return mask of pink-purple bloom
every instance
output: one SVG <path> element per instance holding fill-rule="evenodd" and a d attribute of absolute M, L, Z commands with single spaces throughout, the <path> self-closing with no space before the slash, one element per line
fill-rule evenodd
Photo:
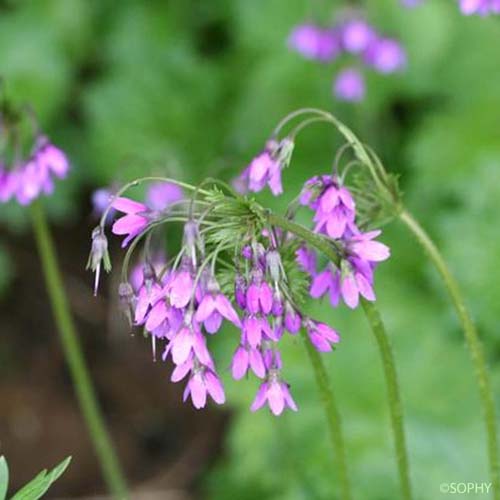
<path fill-rule="evenodd" d="M 365 95 L 365 85 L 364 78 L 361 72 L 355 68 L 345 68 L 336 77 L 334 84 L 334 92 L 339 100 L 351 102 L 357 102 L 362 101 Z"/>
<path fill-rule="evenodd" d="M 357 307 L 361 298 L 375 301 L 374 274 L 377 265 L 389 257 L 389 248 L 376 239 L 381 231 L 365 231 L 360 229 L 355 199 L 345 184 L 345 171 L 339 171 L 336 165 L 334 174 L 316 176 L 308 180 L 286 216 L 292 218 L 301 205 L 313 211 L 312 222 L 316 239 L 329 246 L 336 256 L 321 271 L 321 257 L 302 239 L 267 220 L 266 213 L 252 197 L 232 195 L 227 197 L 214 189 L 214 198 L 204 189 L 199 191 L 201 203 L 178 209 L 175 218 L 184 222 L 183 240 L 180 253 L 170 261 L 149 249 L 152 239 L 149 232 L 141 266 L 134 269 L 128 281 L 120 285 L 120 300 L 132 324 L 142 327 L 151 340 L 154 358 L 158 344 L 164 345 L 162 359 L 174 365 L 171 380 L 175 382 L 185 381 L 183 400 L 190 399 L 196 409 L 204 408 L 210 398 L 217 404 L 225 403 L 225 394 L 210 349 L 212 336 L 223 334 L 223 325 L 239 329 L 239 337 L 235 342 L 230 371 L 235 381 L 255 375 L 261 383 L 250 409 L 255 411 L 267 405 L 273 415 L 279 415 L 286 409 L 297 410 L 289 385 L 285 380 L 286 360 L 282 359 L 280 347 L 283 338 L 304 329 L 306 341 L 320 353 L 334 351 L 341 338 L 333 327 L 309 317 L 300 306 L 308 290 L 312 298 L 328 297 L 335 308 L 341 300 L 350 308 Z M 113 199 L 112 208 L 124 214 L 114 222 L 112 232 L 125 236 L 123 246 L 152 229 L 149 224 L 168 220 L 171 197 L 163 205 L 142 203 L 123 197 Z M 243 178 L 248 189 L 259 191 L 267 184 L 275 191 L 273 177 L 278 171 L 281 188 L 281 170 L 288 164 L 293 145 L 289 138 L 278 142 L 273 139 L 245 170 Z M 98 276 L 102 262 L 106 262 L 107 246 L 103 225 L 94 230 L 90 264 Z M 230 231 L 235 227 L 234 239 Z"/>
<path fill-rule="evenodd" d="M 149 222 L 148 209 L 145 204 L 123 197 L 116 197 L 112 203 L 112 207 L 116 210 L 125 214 L 125 215 L 117 219 L 112 226 L 112 232 L 117 235 L 126 235 L 126 237 L 122 243 L 122 247 L 124 247 L 145 229 Z"/>
<path fill-rule="evenodd" d="M 388 38 L 379 38 L 372 43 L 363 56 L 366 63 L 380 73 L 387 74 L 402 70 L 406 65 L 406 52 L 398 41 Z"/>
<path fill-rule="evenodd" d="M 251 406 L 251 411 L 255 411 L 259 409 L 267 403 L 271 411 L 274 415 L 279 416 L 283 411 L 287 407 L 294 411 L 298 410 L 297 406 L 292 397 L 287 383 L 279 379 L 279 374 L 272 370 L 269 379 L 262 383 L 258 391 L 254 401 Z"/>
<path fill-rule="evenodd" d="M 340 340 L 338 333 L 332 328 L 326 324 L 314 321 L 310 319 L 306 321 L 306 331 L 311 342 L 318 351 L 323 352 L 330 352 L 332 349 L 332 345 L 338 343 Z"/>
<path fill-rule="evenodd" d="M 330 61 L 343 53 L 359 58 L 359 62 L 376 71 L 383 74 L 390 74 L 405 68 L 407 60 L 405 50 L 399 42 L 380 34 L 368 21 L 358 14 L 348 13 L 337 24 L 327 29 L 311 24 L 304 24 L 294 28 L 289 38 L 289 46 L 308 59 L 315 59 L 324 62 Z M 366 93 L 365 80 L 361 68 L 345 67 L 336 76 L 332 89 L 333 93 L 337 99 L 353 103 L 362 101 Z"/>
<path fill-rule="evenodd" d="M 146 192 L 145 204 L 147 205 L 149 209 L 160 212 L 164 210 L 172 204 L 183 199 L 184 195 L 181 187 L 174 183 L 165 181 L 166 182 L 156 182 L 151 184 L 148 188 Z"/>
<path fill-rule="evenodd" d="M 376 39 L 377 35 L 374 28 L 362 18 L 354 18 L 345 22 L 341 27 L 341 36 L 342 46 L 345 51 L 354 54 L 360 54 L 367 50 L 371 43 Z"/>
<path fill-rule="evenodd" d="M 465 15 L 470 15 L 477 14 L 475 15 L 485 16 L 491 14 L 500 14 L 500 0 L 459 0 L 459 7 L 461 12 Z"/>
<path fill-rule="evenodd" d="M 340 52 L 340 42 L 338 34 L 332 29 L 322 28 L 313 24 L 304 24 L 295 27 L 289 37 L 288 42 L 289 47 L 308 59 L 324 62 L 332 61 Z"/>
<path fill-rule="evenodd" d="M 25 160 L 18 159 L 9 168 L 5 165 L 0 165 L 0 202 L 6 202 L 13 198 L 21 205 L 28 205 L 42 194 L 51 195 L 54 189 L 54 178 L 64 179 L 69 171 L 69 162 L 64 152 L 49 142 L 46 137 L 42 136 L 36 140 L 32 154 Z"/>

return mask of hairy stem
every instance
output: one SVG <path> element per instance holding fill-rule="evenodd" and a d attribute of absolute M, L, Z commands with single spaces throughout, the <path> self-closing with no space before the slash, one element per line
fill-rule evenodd
<path fill-rule="evenodd" d="M 386 382 L 388 395 L 392 430 L 394 438 L 394 443 L 403 499 L 410 500 L 412 496 L 404 425 L 403 410 L 399 387 L 397 374 L 393 352 L 391 344 L 380 315 L 374 304 L 362 298 L 361 303 L 371 329 L 376 339 L 382 360 Z"/>
<path fill-rule="evenodd" d="M 115 498 L 120 500 L 129 498 L 125 480 L 99 408 L 94 390 L 82 352 L 63 286 L 62 280 L 57 261 L 55 249 L 42 205 L 40 201 L 35 201 L 31 208 L 32 223 L 45 280 L 47 290 L 65 358 L 68 365 L 79 404 L 101 467 L 102 473 L 109 489 Z"/>
<path fill-rule="evenodd" d="M 404 418 L 394 358 L 388 337 L 380 315 L 374 304 L 362 300 L 363 309 L 376 339 L 383 363 L 389 402 L 393 435 L 403 498 L 408 500 L 412 498 L 404 425 Z M 327 240 L 314 233 L 301 225 L 275 214 L 268 214 L 268 219 L 270 223 L 294 234 L 325 255 L 338 266 L 340 257 L 334 246 Z"/>
<path fill-rule="evenodd" d="M 437 247 L 419 223 L 406 211 L 402 211 L 399 215 L 400 219 L 413 234 L 422 246 L 441 276 L 455 308 L 464 332 L 467 345 L 470 352 L 478 383 L 481 403 L 484 417 L 488 443 L 489 464 L 492 484 L 493 496 L 495 500 L 500 500 L 500 486 L 498 444 L 498 436 L 494 400 L 488 370 L 479 336 L 475 326 L 467 309 L 459 287 Z"/>
<path fill-rule="evenodd" d="M 325 409 L 331 442 L 335 453 L 336 469 L 338 474 L 341 496 L 342 500 L 348 500 L 352 498 L 346 461 L 344 440 L 342 431 L 341 418 L 338 410 L 330 381 L 322 359 L 320 355 L 316 350 L 307 337 L 307 335 L 302 329 L 302 334 L 305 346 L 313 369 L 321 400 Z"/>

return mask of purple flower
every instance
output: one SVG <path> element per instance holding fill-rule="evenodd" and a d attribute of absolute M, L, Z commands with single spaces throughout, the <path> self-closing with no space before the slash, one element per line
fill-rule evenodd
<path fill-rule="evenodd" d="M 267 381 L 263 382 L 259 388 L 255 399 L 251 406 L 251 411 L 255 411 L 259 409 L 267 402 L 272 413 L 276 416 L 280 415 L 286 406 L 296 412 L 298 409 L 291 395 L 288 384 L 285 382 L 280 380 L 278 373 L 271 372 Z"/>
<path fill-rule="evenodd" d="M 302 319 L 300 314 L 293 308 L 288 301 L 285 306 L 285 312 L 284 323 L 285 327 L 291 334 L 295 334 L 300 330 L 302 323 Z"/>
<path fill-rule="evenodd" d="M 311 297 L 316 298 L 321 297 L 327 293 L 329 294 L 331 304 L 334 308 L 338 305 L 340 296 L 340 273 L 337 269 L 333 269 L 331 265 L 328 265 L 324 270 L 313 277 L 310 290 Z"/>
<path fill-rule="evenodd" d="M 266 374 L 266 368 L 264 364 L 264 360 L 260 349 L 255 347 L 239 345 L 235 352 L 232 359 L 231 369 L 233 377 L 236 380 L 243 378 L 247 373 L 250 367 L 255 375 L 260 378 L 264 378 Z"/>
<path fill-rule="evenodd" d="M 105 188 L 99 188 L 92 193 L 91 197 L 91 201 L 94 215 L 98 217 L 102 215 L 111 203 L 113 199 L 113 193 L 111 189 Z M 110 217 L 114 213 L 114 209 L 111 209 L 107 216 Z"/>
<path fill-rule="evenodd" d="M 182 269 L 182 270 L 174 274 L 167 287 L 167 295 L 171 305 L 177 308 L 182 308 L 186 307 L 193 296 L 193 291 L 194 283 L 190 271 L 186 269 Z"/>
<path fill-rule="evenodd" d="M 360 71 L 354 68 L 346 68 L 338 74 L 334 82 L 334 92 L 337 98 L 340 100 L 351 102 L 358 102 L 364 99 L 365 93 L 365 84 L 363 76 Z"/>
<path fill-rule="evenodd" d="M 324 29 L 311 24 L 304 24 L 296 27 L 289 36 L 288 44 L 291 49 L 296 51 L 308 59 L 317 60 L 324 62 L 332 61 L 340 52 L 340 44 L 338 36 L 333 29 Z"/>
<path fill-rule="evenodd" d="M 143 204 L 127 198 L 122 197 L 118 197 L 113 200 L 112 205 L 117 211 L 125 213 L 126 215 L 116 220 L 112 227 L 112 233 L 119 235 L 127 235 L 122 243 L 122 247 L 124 247 L 147 227 L 149 221 L 147 217 L 148 213 L 147 207 Z"/>
<path fill-rule="evenodd" d="M 278 340 L 269 324 L 267 318 L 259 315 L 251 315 L 245 317 L 243 320 L 243 332 L 250 346 L 253 348 L 260 346 L 263 340 L 272 340 L 276 341 Z"/>
<path fill-rule="evenodd" d="M 262 271 L 256 268 L 253 272 L 253 278 L 252 282 L 248 288 L 246 294 L 246 309 L 252 314 L 256 314 L 261 312 L 264 314 L 268 314 L 271 312 L 273 304 L 273 294 L 271 288 L 266 281 L 263 280 Z"/>
<path fill-rule="evenodd" d="M 406 53 L 400 43 L 393 39 L 387 38 L 380 38 L 371 43 L 364 55 L 365 63 L 371 66 L 377 71 L 384 74 L 387 74 L 402 70 L 406 65 Z"/>
<path fill-rule="evenodd" d="M 355 215 L 355 203 L 350 193 L 345 187 L 341 187 L 335 176 L 324 176 L 321 178 L 313 178 L 306 182 L 301 195 L 301 200 L 303 204 L 308 204 L 310 208 L 316 211 L 314 216 L 315 226 L 314 231 L 326 234 L 332 238 L 339 238 L 343 236 L 345 231 L 349 229 L 354 223 Z"/>
<path fill-rule="evenodd" d="M 12 171 L 6 170 L 4 166 L 0 164 L 0 202 L 6 202 L 10 200 L 15 193 L 18 183 L 18 174 L 16 171 Z"/>
<path fill-rule="evenodd" d="M 20 167 L 16 172 L 17 176 L 16 197 L 17 201 L 22 205 L 28 205 L 42 193 L 49 194 L 53 191 L 53 183 L 48 170 L 45 166 L 43 167 L 33 159 L 32 159 Z"/>
<path fill-rule="evenodd" d="M 296 259 L 303 271 L 313 276 L 316 274 L 317 258 L 315 251 L 310 249 L 303 245 L 296 252 Z"/>
<path fill-rule="evenodd" d="M 38 140 L 38 146 L 33 157 L 41 170 L 50 172 L 60 178 L 65 178 L 69 170 L 69 162 L 64 152 L 49 142 L 46 137 L 43 137 Z"/>
<path fill-rule="evenodd" d="M 390 258 L 390 249 L 384 244 L 373 240 L 382 233 L 380 230 L 375 230 L 370 232 L 354 234 L 348 241 L 348 248 L 350 252 L 360 259 L 372 262 L 380 262 Z"/>
<path fill-rule="evenodd" d="M 199 304 L 195 314 L 194 319 L 199 322 L 204 322 L 204 326 L 208 333 L 214 333 L 218 331 L 221 325 L 222 317 L 226 319 L 241 328 L 241 322 L 235 310 L 227 297 L 220 292 L 219 286 L 214 277 L 211 277 L 208 284 L 206 293 Z"/>
<path fill-rule="evenodd" d="M 273 194 L 278 195 L 282 193 L 281 174 L 280 164 L 277 160 L 273 159 L 270 152 L 266 150 L 253 159 L 248 167 L 248 187 L 250 191 L 259 192 L 268 184 Z"/>
<path fill-rule="evenodd" d="M 330 352 L 332 349 L 332 344 L 338 343 L 340 340 L 338 333 L 332 328 L 325 324 L 308 319 L 305 323 L 308 336 L 315 349 L 321 352 Z"/>
<path fill-rule="evenodd" d="M 488 1 L 482 0 L 459 0 L 459 8 L 463 15 L 482 14 L 486 14 L 489 10 Z"/>
<path fill-rule="evenodd" d="M 146 194 L 146 204 L 151 210 L 160 212 L 166 209 L 171 204 L 183 199 L 183 191 L 179 185 L 169 182 L 156 182 L 151 184 L 148 188 Z"/>
<path fill-rule="evenodd" d="M 161 281 L 166 284 L 170 274 L 166 270 L 166 259 L 164 254 L 160 252 L 156 252 L 151 258 L 146 261 L 136 263 L 130 272 L 129 276 L 129 280 L 135 292 L 138 292 L 143 285 L 146 285 L 149 278 L 148 274 L 153 274 L 155 278 L 159 277 L 162 273 L 162 277 Z"/>
<path fill-rule="evenodd" d="M 237 305 L 242 309 L 246 309 L 246 293 L 247 287 L 245 278 L 241 274 L 237 274 L 235 278 L 235 282 L 234 286 L 235 292 L 234 292 Z"/>
<path fill-rule="evenodd" d="M 206 364 L 211 362 L 211 357 L 206 344 L 206 340 L 199 327 L 196 323 L 188 323 L 186 316 L 184 324 L 171 340 L 166 349 L 166 354 L 171 353 L 173 362 L 177 365 L 184 363 L 192 353 L 201 363 Z"/>
<path fill-rule="evenodd" d="M 184 363 L 177 365 L 172 374 L 171 379 L 172 382 L 177 382 L 181 380 L 191 371 L 191 374 L 183 395 L 183 402 L 190 396 L 194 406 L 197 410 L 205 407 L 208 394 L 218 404 L 224 404 L 225 400 L 225 395 L 223 386 L 215 371 L 210 366 L 200 365 L 191 355 Z"/>
<path fill-rule="evenodd" d="M 359 54 L 365 51 L 376 37 L 376 33 L 373 27 L 368 24 L 364 19 L 353 19 L 344 23 L 341 27 L 341 35 L 342 45 L 345 51 L 354 54 Z"/>

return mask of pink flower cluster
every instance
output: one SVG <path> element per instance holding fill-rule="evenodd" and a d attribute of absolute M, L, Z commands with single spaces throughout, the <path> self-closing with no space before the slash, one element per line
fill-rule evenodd
<path fill-rule="evenodd" d="M 17 159 L 12 166 L 8 167 L 5 163 L 0 163 L 0 202 L 6 202 L 14 198 L 20 205 L 27 205 L 42 194 L 50 195 L 54 188 L 54 177 L 65 178 L 69 170 L 69 163 L 65 153 L 49 142 L 46 137 L 38 137 L 32 153 L 26 160 Z"/>
<path fill-rule="evenodd" d="M 194 220 L 185 224 L 184 235 L 185 251 L 177 269 L 168 269 L 161 256 L 133 271 L 130 285 L 124 287 L 121 294 L 131 311 L 134 325 L 142 326 L 151 337 L 155 354 L 158 341 L 166 342 L 162 360 L 170 359 L 175 366 L 170 381 L 175 382 L 187 379 L 184 394 L 184 400 L 190 397 L 195 408 L 205 407 L 208 396 L 218 404 L 224 404 L 225 393 L 207 342 L 209 337 L 218 333 L 224 320 L 241 329 L 240 340 L 232 358 L 231 370 L 234 380 L 240 380 L 251 372 L 262 381 L 250 410 L 255 411 L 267 403 L 272 413 L 279 416 L 285 408 L 297 410 L 288 385 L 281 377 L 282 361 L 278 345 L 285 332 L 294 335 L 304 326 L 312 344 L 321 352 L 332 351 L 332 345 L 340 341 L 337 332 L 327 325 L 303 316 L 283 295 L 280 255 L 277 249 L 271 246 L 266 249 L 262 243 L 244 247 L 235 265 L 236 269 L 246 268 L 248 272 L 236 273 L 231 297 L 222 292 L 215 274 L 211 269 L 199 267 L 203 260 L 198 229 Z M 141 217 L 135 210 L 136 202 L 122 198 L 115 200 L 114 206 L 129 210 L 120 220 L 131 224 L 127 238 L 133 238 L 136 225 L 135 219 L 126 219 L 132 215 Z M 237 314 L 236 307 L 242 312 Z"/>
<path fill-rule="evenodd" d="M 310 293 L 313 298 L 318 298 L 328 294 L 332 306 L 337 307 L 341 298 L 349 308 L 357 308 L 360 296 L 370 301 L 375 301 L 374 284 L 374 269 L 378 263 L 389 258 L 390 252 L 387 246 L 374 240 L 382 231 L 361 232 L 356 224 L 355 202 L 347 188 L 341 185 L 337 177 L 331 175 L 315 176 L 306 182 L 300 197 L 300 203 L 314 210 L 314 232 L 326 235 L 335 240 L 342 250 L 342 255 L 339 266 L 330 263 L 320 272 L 316 272 L 316 258 L 312 251 L 303 249 L 297 256 L 304 270 L 310 274 L 312 278 Z"/>
<path fill-rule="evenodd" d="M 288 46 L 308 59 L 317 60 L 324 63 L 336 60 L 340 55 L 345 54 L 358 58 L 358 61 L 380 73 L 387 74 L 402 70 L 406 64 L 406 54 L 400 43 L 394 39 L 380 35 L 376 29 L 359 16 L 351 16 L 331 27 L 325 28 L 312 24 L 303 24 L 294 28 L 288 40 Z M 362 72 L 357 66 L 349 66 L 340 71 L 333 84 L 333 92 L 338 99 L 353 102 L 361 101 L 365 94 L 365 84 Z"/>

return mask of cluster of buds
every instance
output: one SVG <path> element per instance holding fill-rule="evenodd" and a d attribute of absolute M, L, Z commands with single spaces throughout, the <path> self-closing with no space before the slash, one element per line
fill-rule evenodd
<path fill-rule="evenodd" d="M 375 239 L 381 231 L 363 232 L 359 227 L 355 199 L 339 175 L 321 175 L 308 180 L 296 200 L 298 204 L 314 210 L 313 228 L 309 230 L 293 222 L 290 209 L 285 218 L 273 215 L 248 194 L 269 187 L 274 194 L 281 194 L 281 170 L 289 163 L 294 142 L 289 136 L 282 140 L 268 141 L 266 149 L 251 162 L 236 183 L 241 192 L 236 192 L 223 182 L 208 181 L 197 187 L 182 184 L 193 194 L 159 209 L 123 196 L 124 188 L 115 196 L 94 232 L 89 265 L 98 275 L 102 262 L 108 270 L 107 241 L 104 235 L 106 216 L 110 209 L 123 213 L 112 225 L 112 233 L 125 237 L 122 246 L 128 247 L 119 294 L 125 311 L 131 323 L 142 328 L 151 341 L 154 359 L 160 343 L 163 360 L 170 360 L 174 366 L 171 376 L 173 382 L 185 381 L 184 400 L 190 398 L 195 408 L 204 408 L 209 397 L 217 404 L 225 403 L 225 392 L 209 345 L 211 337 L 220 333 L 224 321 L 241 332 L 230 364 L 232 377 L 236 380 L 252 375 L 261 381 L 251 408 L 252 412 L 267 404 L 274 415 L 279 415 L 287 408 L 296 411 L 297 407 L 283 374 L 285 369 L 280 350 L 282 339 L 302 333 L 302 337 L 320 352 L 330 352 L 341 339 L 335 329 L 308 316 L 302 304 L 307 297 L 318 298 L 328 293 L 333 306 L 338 306 L 341 297 L 350 308 L 356 308 L 360 299 L 375 300 L 374 271 L 377 264 L 389 257 L 389 248 Z M 168 222 L 183 223 L 183 237 L 180 252 L 172 259 L 150 249 L 151 238 L 145 238 L 146 246 L 142 263 L 129 274 L 127 266 L 132 252 L 142 238 Z M 336 252 L 322 271 L 317 270 L 320 257 L 314 244 L 318 239 Z"/>
<path fill-rule="evenodd" d="M 335 61 L 343 54 L 353 57 L 364 66 L 382 74 L 389 74 L 403 69 L 406 64 L 406 54 L 400 43 L 396 40 L 382 35 L 357 12 L 349 11 L 341 15 L 339 20 L 334 26 L 322 27 L 310 23 L 300 25 L 294 28 L 288 40 L 289 47 L 308 59 L 317 60 L 324 63 Z M 361 101 L 365 94 L 365 83 L 362 71 L 358 64 L 345 66 L 338 74 L 333 84 L 333 92 L 339 100 L 354 102 Z"/>
<path fill-rule="evenodd" d="M 0 106 L 0 202 L 5 203 L 12 199 L 23 205 L 28 205 L 42 194 L 51 195 L 54 189 L 54 178 L 65 178 L 69 170 L 69 162 L 64 152 L 52 144 L 46 136 L 40 133 L 32 113 L 28 110 L 13 110 L 5 100 Z M 26 122 L 31 122 L 28 130 L 26 130 Z"/>

